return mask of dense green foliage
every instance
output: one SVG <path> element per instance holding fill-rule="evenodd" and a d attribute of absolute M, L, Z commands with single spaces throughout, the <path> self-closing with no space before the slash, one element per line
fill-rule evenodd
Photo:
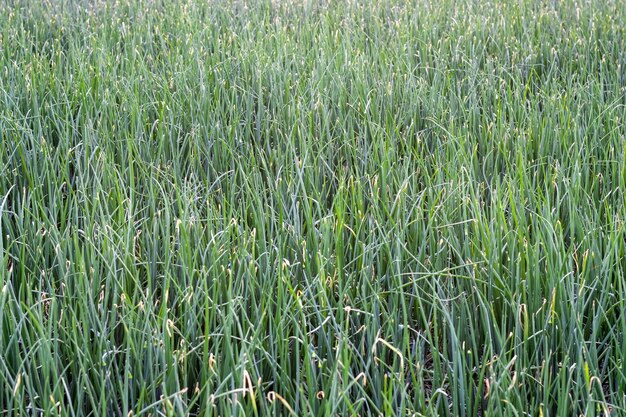
<path fill-rule="evenodd" d="M 116 416 L 241 415 L 364 416 L 368 415 L 525 416 L 625 415 L 626 411 L 626 197 L 626 38 L 624 1 L 545 0 L 469 1 L 348 0 L 299 2 L 175 0 L 1 0 L 0 9 L 0 408 L 6 416 Z"/>

